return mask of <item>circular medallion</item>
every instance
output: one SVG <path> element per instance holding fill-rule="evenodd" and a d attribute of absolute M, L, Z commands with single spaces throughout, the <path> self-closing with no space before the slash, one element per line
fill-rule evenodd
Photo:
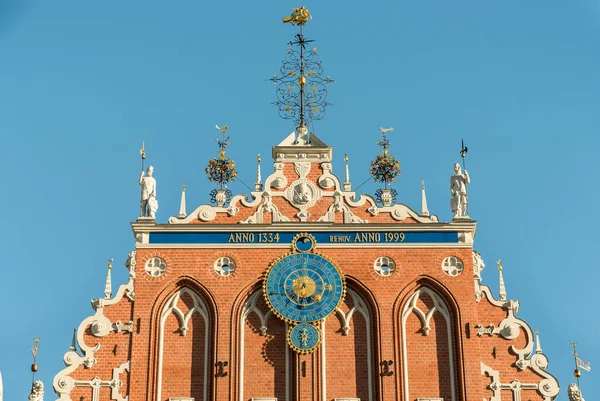
<path fill-rule="evenodd" d="M 267 272 L 263 284 L 263 288 L 265 299 L 275 314 L 284 320 L 293 323 L 316 322 L 326 317 L 335 310 L 343 300 L 345 293 L 345 283 L 343 275 L 333 263 L 323 256 L 311 253 L 294 253 L 284 257 L 272 265 Z"/>
<path fill-rule="evenodd" d="M 301 323 L 289 329 L 288 334 L 288 343 L 296 352 L 303 353 L 310 353 L 320 344 L 321 336 L 319 329 L 311 324 Z"/>

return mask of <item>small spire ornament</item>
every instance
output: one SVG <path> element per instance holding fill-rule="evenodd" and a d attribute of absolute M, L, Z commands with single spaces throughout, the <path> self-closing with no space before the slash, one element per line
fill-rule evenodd
<path fill-rule="evenodd" d="M 344 155 L 345 169 L 345 174 L 344 191 L 350 191 L 351 189 L 351 185 L 349 171 L 349 167 L 348 163 L 349 159 L 347 155 L 347 154 Z"/>
<path fill-rule="evenodd" d="M 184 181 L 182 184 L 182 190 L 180 204 L 180 209 L 178 215 L 179 218 L 184 218 L 187 216 L 186 209 L 186 185 Z"/>
<path fill-rule="evenodd" d="M 232 194 L 226 185 L 230 182 L 235 182 L 237 175 L 237 171 L 235 168 L 235 162 L 230 158 L 226 156 L 226 150 L 231 138 L 225 134 L 228 129 L 228 124 L 220 128 L 217 124 L 216 127 L 221 133 L 221 137 L 216 138 L 219 148 L 219 156 L 209 160 L 208 165 L 205 169 L 207 175 L 210 182 L 215 182 L 220 187 L 210 192 L 211 202 L 220 207 L 224 206 L 231 198 Z"/>
<path fill-rule="evenodd" d="M 255 190 L 257 191 L 261 191 L 262 189 L 261 167 L 260 162 L 261 162 L 261 158 L 260 154 L 258 154 L 256 159 L 257 165 L 257 170 L 255 186 Z"/>
<path fill-rule="evenodd" d="M 393 131 L 393 127 L 387 128 L 379 127 L 382 136 L 381 140 L 376 144 L 381 147 L 381 154 L 376 156 L 375 160 L 371 160 L 371 168 L 369 172 L 373 178 L 374 182 L 380 182 L 384 183 L 384 188 L 376 190 L 375 197 L 378 203 L 384 206 L 391 206 L 391 204 L 396 202 L 397 192 L 395 189 L 390 189 L 389 187 L 401 173 L 399 161 L 388 151 L 391 144 L 387 136 L 387 132 Z"/>
<path fill-rule="evenodd" d="M 110 298 L 112 294 L 112 285 L 111 274 L 112 264 L 114 261 L 113 257 L 108 259 L 107 270 L 107 276 L 106 280 L 104 293 L 105 297 L 105 299 L 110 299 Z"/>
<path fill-rule="evenodd" d="M 424 181 L 421 182 L 422 188 L 422 210 L 420 215 L 424 217 L 428 217 L 429 215 L 429 211 L 428 209 L 426 196 L 425 185 Z"/>
<path fill-rule="evenodd" d="M 502 261 L 498 258 L 497 265 L 498 263 L 499 279 L 499 292 L 500 300 L 506 300 L 507 298 L 507 294 L 505 285 L 503 277 L 503 272 Z"/>

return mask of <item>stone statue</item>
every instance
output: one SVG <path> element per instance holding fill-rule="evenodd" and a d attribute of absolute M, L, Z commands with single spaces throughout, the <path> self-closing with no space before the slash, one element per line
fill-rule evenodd
<path fill-rule="evenodd" d="M 454 218 L 459 217 L 467 216 L 467 207 L 468 203 L 467 198 L 467 192 L 466 185 L 470 184 L 470 179 L 467 171 L 465 170 L 463 174 L 459 163 L 454 163 L 454 169 L 455 173 L 450 180 L 450 190 L 452 198 L 451 201 L 451 208 L 454 214 Z"/>
<path fill-rule="evenodd" d="M 148 217 L 155 218 L 155 215 L 158 208 L 158 203 L 156 199 L 156 181 L 154 177 L 152 177 L 153 167 L 149 166 L 146 171 L 145 176 L 143 170 L 139 179 L 139 184 L 142 188 L 141 199 L 141 217 Z"/>
<path fill-rule="evenodd" d="M 29 401 L 43 401 L 44 393 L 44 386 L 42 382 L 43 381 L 37 380 L 33 385 L 29 397 Z"/>
<path fill-rule="evenodd" d="M 579 388 L 576 384 L 572 383 L 568 385 L 568 395 L 569 401 L 585 401 L 582 396 L 581 390 Z"/>

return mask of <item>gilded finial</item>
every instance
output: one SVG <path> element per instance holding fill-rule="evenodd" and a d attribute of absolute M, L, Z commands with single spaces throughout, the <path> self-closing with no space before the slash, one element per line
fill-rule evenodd
<path fill-rule="evenodd" d="M 349 160 L 347 154 L 345 154 L 344 157 L 343 161 L 344 159 L 344 163 L 345 161 L 347 163 Z"/>
<path fill-rule="evenodd" d="M 110 258 L 108 259 L 108 263 L 107 267 L 109 270 L 112 269 L 112 263 L 114 262 L 114 258 Z"/>
<path fill-rule="evenodd" d="M 425 188 L 424 180 L 423 179 L 421 183 L 422 185 L 422 190 L 426 189 Z"/>
<path fill-rule="evenodd" d="M 222 126 L 224 127 L 220 127 L 217 125 L 215 125 L 216 129 L 220 130 L 224 135 L 228 129 L 228 125 Z"/>
<path fill-rule="evenodd" d="M 259 164 L 261 162 L 261 158 L 260 154 L 258 154 L 256 160 Z"/>
<path fill-rule="evenodd" d="M 295 26 L 295 25 L 302 26 L 306 24 L 312 17 L 308 11 L 308 9 L 304 7 L 298 8 L 293 8 L 294 11 L 288 16 L 282 18 L 283 23 L 290 23 Z"/>
<path fill-rule="evenodd" d="M 181 183 L 182 187 L 182 191 L 185 191 L 186 187 L 186 182 L 183 182 Z"/>
<path fill-rule="evenodd" d="M 35 338 L 31 350 L 33 358 L 33 364 L 31 365 L 32 379 L 32 386 L 34 382 L 35 384 L 35 374 L 38 370 L 37 359 L 37 354 L 38 354 L 40 338 Z"/>
<path fill-rule="evenodd" d="M 498 270 L 501 271 L 503 270 L 502 265 L 501 266 L 502 262 L 499 258 L 496 263 L 497 263 L 498 267 Z"/>

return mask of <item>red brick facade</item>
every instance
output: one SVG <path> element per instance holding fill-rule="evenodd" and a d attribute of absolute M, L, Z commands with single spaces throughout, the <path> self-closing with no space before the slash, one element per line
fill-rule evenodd
<path fill-rule="evenodd" d="M 231 204 L 223 207 L 202 206 L 184 219 L 171 218 L 171 225 L 142 221 L 133 224 L 137 251 L 130 260 L 131 280 L 111 299 L 95 301 L 95 313 L 79 327 L 78 349 L 66 353 L 67 368 L 55 376 L 54 387 L 61 400 L 95 400 L 164 401 L 177 397 L 199 400 L 249 400 L 262 397 L 293 401 L 348 399 L 414 401 L 420 399 L 442 399 L 446 401 L 513 400 L 516 393 L 523 400 L 553 400 L 558 392 L 558 382 L 544 370 L 548 362 L 540 350 L 534 349 L 534 334 L 528 325 L 515 316 L 519 303 L 493 299 L 488 288 L 479 285 L 480 260 L 471 248 L 476 224 L 469 219 L 441 224 L 434 218 L 421 216 L 403 205 L 381 206 L 368 197 L 355 198 L 352 192 L 343 190 L 338 178 L 323 179 L 330 166 L 328 159 L 314 160 L 315 154 L 330 152 L 327 148 L 307 153 L 311 168 L 306 176 L 321 193 L 312 192 L 315 203 L 307 209 L 310 216 L 300 223 L 299 210 L 284 194 L 303 174 L 292 161 L 279 157 L 274 174 L 265 180 L 265 189 L 254 193 L 255 200 L 232 199 Z M 269 265 L 291 249 L 291 243 L 152 244 L 153 232 L 235 232 L 239 229 L 248 232 L 354 232 L 362 230 L 377 232 L 456 232 L 457 241 L 446 246 L 438 243 L 344 244 L 317 244 L 317 251 L 336 263 L 345 275 L 348 292 L 339 309 L 321 324 L 323 341 L 312 354 L 298 355 L 287 344 L 287 324 L 270 312 L 262 293 L 263 274 Z M 395 272 L 385 277 L 373 269 L 376 260 L 384 255 L 396 262 Z M 214 266 L 218 258 L 227 256 L 235 261 L 236 270 L 229 276 L 219 275 Z M 148 261 L 157 256 L 167 264 L 164 274 L 154 278 L 144 270 Z M 465 268 L 454 277 L 441 268 L 446 257 L 457 257 Z M 247 219 L 261 215 L 262 225 Z M 116 322 L 133 324 L 120 330 Z"/>

